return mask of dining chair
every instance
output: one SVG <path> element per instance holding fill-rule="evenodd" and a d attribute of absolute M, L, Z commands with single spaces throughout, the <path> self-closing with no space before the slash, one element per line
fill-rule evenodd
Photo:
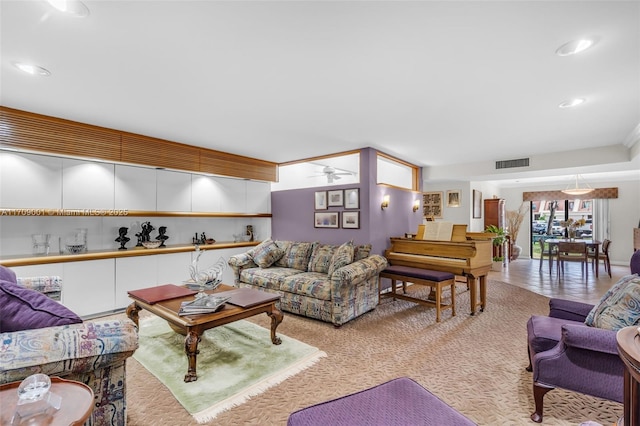
<path fill-rule="evenodd" d="M 540 257 L 539 270 L 543 269 L 542 268 L 544 259 L 547 258 L 549 262 L 549 273 L 551 273 L 552 268 L 553 260 L 556 256 L 557 252 L 555 249 L 555 246 L 545 244 L 544 238 L 540 238 L 538 242 L 540 246 Z"/>
<path fill-rule="evenodd" d="M 564 273 L 564 265 L 565 261 L 576 262 L 581 262 L 581 266 L 585 275 L 588 276 L 588 257 L 585 242 L 571 242 L 559 241 L 558 246 L 557 260 L 558 276 L 562 270 L 563 275 Z"/>
<path fill-rule="evenodd" d="M 598 248 L 597 247 L 593 250 L 588 250 L 588 258 L 591 260 L 592 268 L 599 266 L 595 264 L 596 260 L 596 253 L 598 261 L 602 260 L 606 271 L 611 279 L 611 270 L 609 252 L 610 246 L 612 241 L 608 239 L 604 239 L 602 245 L 602 250 L 599 252 L 597 252 Z"/>

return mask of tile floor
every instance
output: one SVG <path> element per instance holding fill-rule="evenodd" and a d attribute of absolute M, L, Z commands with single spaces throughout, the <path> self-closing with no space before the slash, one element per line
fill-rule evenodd
<path fill-rule="evenodd" d="M 604 265 L 600 263 L 599 276 L 595 277 L 595 271 L 589 267 L 588 276 L 584 275 L 578 263 L 565 263 L 565 273 L 558 276 L 555 263 L 550 274 L 547 260 L 543 263 L 542 270 L 539 270 L 539 259 L 520 258 L 507 264 L 501 272 L 490 272 L 489 279 L 496 279 L 518 286 L 548 297 L 557 297 L 594 304 L 598 302 L 603 294 L 623 276 L 630 274 L 629 266 L 620 266 L 612 265 L 612 278 L 604 270 Z"/>

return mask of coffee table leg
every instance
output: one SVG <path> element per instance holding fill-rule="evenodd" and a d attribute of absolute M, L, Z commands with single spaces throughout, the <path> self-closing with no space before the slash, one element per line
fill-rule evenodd
<path fill-rule="evenodd" d="M 283 315 L 281 311 L 277 309 L 274 304 L 271 311 L 266 313 L 271 317 L 271 340 L 274 345 L 278 345 L 282 342 L 280 338 L 276 336 L 276 330 L 277 326 L 281 323 L 283 319 Z"/>
<path fill-rule="evenodd" d="M 142 309 L 134 302 L 127 307 L 126 313 L 129 319 L 131 319 L 136 325 L 139 329 L 139 317 L 138 313 Z"/>
<path fill-rule="evenodd" d="M 196 332 L 189 330 L 186 335 L 185 342 L 185 352 L 187 356 L 188 360 L 188 371 L 184 379 L 185 382 L 192 382 L 197 380 L 196 365 L 196 357 L 199 352 L 197 349 L 198 344 L 201 339 L 199 335 Z"/>

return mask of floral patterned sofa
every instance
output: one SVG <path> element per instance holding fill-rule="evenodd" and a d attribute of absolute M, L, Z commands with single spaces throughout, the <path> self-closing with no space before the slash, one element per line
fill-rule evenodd
<path fill-rule="evenodd" d="M 370 254 L 371 244 L 355 246 L 350 241 L 339 246 L 314 242 L 274 241 L 269 239 L 245 253 L 231 256 L 228 263 L 234 271 L 236 286 L 257 288 L 261 290 L 280 294 L 280 309 L 293 313 L 328 322 L 339 326 L 375 308 L 378 303 L 378 274 L 387 267 L 387 261 L 383 256 Z"/>
<path fill-rule="evenodd" d="M 3 304 L 0 308 L 0 384 L 19 381 L 33 374 L 42 373 L 84 383 L 94 390 L 94 409 L 85 425 L 126 425 L 126 384 L 125 373 L 126 361 L 138 347 L 138 333 L 135 324 L 127 319 L 110 319 L 83 321 L 57 302 L 29 288 L 21 294 L 20 282 L 27 283 L 34 281 L 29 279 L 17 280 L 11 270 L 0 266 L 0 294 Z M 45 314 L 50 316 L 47 320 L 51 323 L 51 312 L 55 320 L 65 324 L 35 328 L 32 319 Z M 15 298 L 25 296 L 21 299 L 26 304 L 13 309 L 9 306 Z M 26 329 L 16 330 L 15 321 L 23 323 Z M 61 284 L 59 279 L 40 277 L 38 281 L 43 279 Z M 26 320 L 19 315 L 29 315 Z M 64 309 L 67 313 L 60 314 Z"/>

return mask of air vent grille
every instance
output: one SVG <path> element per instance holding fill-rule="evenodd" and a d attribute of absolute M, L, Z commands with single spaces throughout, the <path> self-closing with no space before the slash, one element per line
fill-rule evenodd
<path fill-rule="evenodd" d="M 522 159 L 506 160 L 496 161 L 496 169 L 514 168 L 519 167 L 528 167 L 529 165 L 529 158 L 524 158 Z"/>

